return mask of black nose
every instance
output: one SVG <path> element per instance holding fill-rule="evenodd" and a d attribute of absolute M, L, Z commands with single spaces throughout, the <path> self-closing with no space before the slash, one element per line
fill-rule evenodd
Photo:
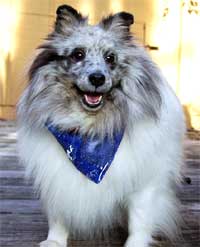
<path fill-rule="evenodd" d="M 94 85 L 96 87 L 102 86 L 105 82 L 105 77 L 102 73 L 96 72 L 97 73 L 93 73 L 89 75 L 89 80 L 93 86 Z"/>

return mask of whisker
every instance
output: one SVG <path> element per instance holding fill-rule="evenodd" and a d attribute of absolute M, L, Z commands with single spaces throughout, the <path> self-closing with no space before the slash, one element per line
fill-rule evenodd
<path fill-rule="evenodd" d="M 121 110 L 119 106 L 113 102 L 112 101 L 113 104 L 117 109 L 121 114 Z"/>
<path fill-rule="evenodd" d="M 53 86 L 57 83 L 53 83 L 51 84 L 50 84 L 46 87 L 44 88 L 39 92 L 31 99 L 31 103 L 39 96 L 42 94 L 48 89 L 52 86 Z"/>
<path fill-rule="evenodd" d="M 134 101 L 132 97 L 123 90 L 120 91 L 128 98 L 132 101 Z"/>

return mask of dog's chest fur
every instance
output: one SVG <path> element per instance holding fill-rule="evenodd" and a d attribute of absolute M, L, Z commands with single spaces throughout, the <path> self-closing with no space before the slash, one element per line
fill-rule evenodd
<path fill-rule="evenodd" d="M 52 135 L 45 129 L 38 132 L 29 132 L 23 136 L 24 145 L 22 148 L 29 164 L 29 172 L 34 174 L 36 186 L 40 188 L 43 201 L 47 213 L 59 218 L 71 226 L 70 230 L 74 232 L 78 231 L 83 232 L 88 232 L 88 227 L 95 228 L 97 224 L 99 228 L 112 225 L 113 221 L 121 222 L 124 210 L 129 203 L 129 195 L 133 195 L 134 191 L 138 191 L 140 187 L 144 187 L 144 184 L 151 183 L 151 178 L 156 168 L 155 150 L 159 144 L 156 140 L 158 132 L 154 135 L 155 124 L 146 124 L 136 129 L 134 136 L 129 136 L 125 134 L 120 145 L 113 162 L 100 184 L 96 184 L 90 180 L 77 170 L 68 158 L 64 150 Z M 31 162 L 30 157 L 34 157 Z M 28 139 L 29 147 L 27 144 Z"/>
<path fill-rule="evenodd" d="M 50 210 L 54 211 L 63 216 L 66 221 L 72 221 L 74 225 L 84 228 L 85 224 L 93 221 L 94 225 L 98 220 L 98 225 L 105 220 L 107 225 L 109 221 L 112 222 L 113 215 L 116 213 L 116 209 L 124 204 L 127 194 L 133 190 L 133 185 L 134 181 L 133 176 L 133 168 L 131 160 L 131 149 L 126 136 L 125 135 L 116 154 L 114 160 L 101 183 L 97 184 L 91 181 L 79 171 L 68 158 L 67 155 L 63 149 L 53 136 L 46 130 L 44 131 L 28 135 L 29 145 L 26 149 L 27 158 L 31 156 L 29 152 L 32 152 L 33 157 L 38 157 L 37 161 L 33 161 L 33 169 L 35 169 L 36 187 L 39 183 L 40 185 L 42 196 L 46 198 L 45 204 L 51 204 Z M 37 142 L 37 149 L 35 146 Z"/>

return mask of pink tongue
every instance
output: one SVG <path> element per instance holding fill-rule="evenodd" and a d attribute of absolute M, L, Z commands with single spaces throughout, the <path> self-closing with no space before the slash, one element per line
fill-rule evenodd
<path fill-rule="evenodd" d="M 85 98 L 88 103 L 94 104 L 99 102 L 101 97 L 101 95 L 84 95 Z"/>

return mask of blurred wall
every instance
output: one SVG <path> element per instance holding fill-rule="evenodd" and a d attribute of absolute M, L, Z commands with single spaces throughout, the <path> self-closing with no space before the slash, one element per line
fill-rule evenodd
<path fill-rule="evenodd" d="M 0 118 L 15 118 L 15 106 L 21 93 L 27 84 L 24 78 L 25 71 L 34 53 L 34 49 L 38 46 L 46 35 L 52 28 L 55 16 L 55 12 L 58 5 L 63 4 L 68 4 L 78 9 L 84 14 L 90 14 L 90 23 L 96 23 L 101 17 L 110 13 L 125 10 L 133 13 L 135 17 L 135 23 L 133 26 L 133 31 L 142 43 L 148 46 L 152 57 L 161 67 L 169 82 L 183 103 L 188 109 L 191 125 L 192 126 L 200 129 L 200 94 L 198 88 L 198 73 L 197 63 L 200 57 L 199 50 L 199 39 L 196 34 L 200 23 L 199 21 L 200 15 L 192 14 L 188 14 L 188 6 L 182 5 L 184 1 L 178 0 L 75 0 L 33 0 L 0 0 Z"/>

